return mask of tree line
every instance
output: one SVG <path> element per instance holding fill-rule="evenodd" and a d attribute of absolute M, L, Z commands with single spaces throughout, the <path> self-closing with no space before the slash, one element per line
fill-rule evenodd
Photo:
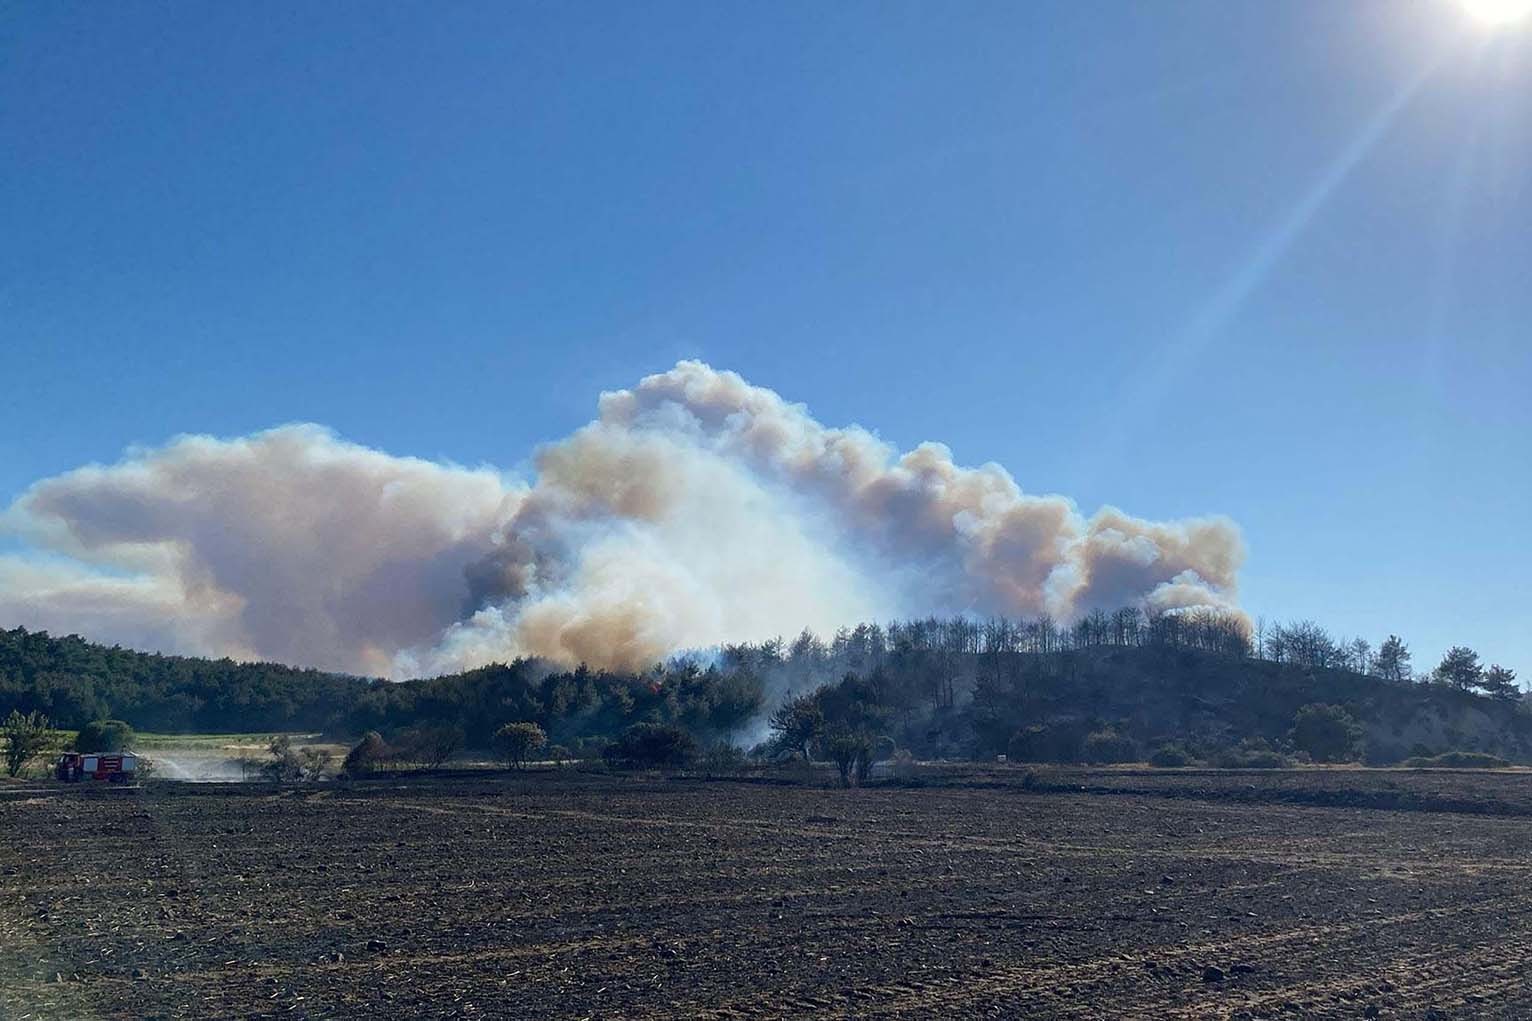
<path fill-rule="evenodd" d="M 1432 671 L 1416 675 L 1407 643 L 1392 634 L 1379 643 L 1338 639 L 1310 620 L 1275 625 L 1213 610 L 1152 614 L 1131 607 L 1089 612 L 1067 626 L 1045 615 L 1023 620 L 931 617 L 841 629 L 826 639 L 806 630 L 793 639 L 732 644 L 630 673 L 563 669 L 529 659 L 428 679 L 397 683 L 269 664 L 147 654 L 19 628 L 0 632 L 0 713 L 45 714 L 58 727 L 76 729 L 96 719 L 119 718 L 142 730 L 166 732 L 319 731 L 349 738 L 376 732 L 389 762 L 430 766 L 466 747 L 489 750 L 506 724 L 527 723 L 544 734 L 551 754 L 598 755 L 636 725 L 672 727 L 707 747 L 721 742 L 835 760 L 852 777 L 897 750 L 957 758 L 1039 748 L 1061 758 L 1080 754 L 1088 738 L 1104 749 L 1117 737 L 1141 742 L 1194 741 L 1231 746 L 1246 738 L 1283 739 L 1303 705 L 1346 702 L 1356 720 L 1416 711 L 1438 691 L 1480 695 L 1510 707 L 1521 697 L 1514 673 L 1455 646 Z"/>

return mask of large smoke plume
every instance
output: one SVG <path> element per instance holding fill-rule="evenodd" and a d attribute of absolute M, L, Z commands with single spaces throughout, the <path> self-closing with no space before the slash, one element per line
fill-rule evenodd
<path fill-rule="evenodd" d="M 17 500 L 5 518 L 31 549 L 0 558 L 0 624 L 16 623 L 166 650 L 280 660 L 397 677 L 528 655 L 606 667 L 637 668 L 675 651 L 900 615 L 964 613 L 1071 617 L 1090 608 L 1136 604 L 1152 609 L 1234 605 L 1243 547 L 1234 524 L 1219 517 L 1155 524 L 1108 507 L 1085 519 L 1065 497 L 1026 495 L 1001 466 L 958 467 L 945 447 L 929 442 L 902 454 L 861 427 L 828 428 L 773 392 L 698 362 L 683 362 L 628 389 L 601 395 L 597 420 L 538 452 L 530 485 L 495 471 L 396 457 L 348 443 L 317 425 L 287 426 L 232 441 L 193 436 L 38 482 Z"/>

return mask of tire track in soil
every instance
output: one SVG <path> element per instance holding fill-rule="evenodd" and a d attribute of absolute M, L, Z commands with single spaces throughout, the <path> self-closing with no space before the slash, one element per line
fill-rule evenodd
<path fill-rule="evenodd" d="M 818 839 L 837 838 L 866 843 L 869 838 L 884 838 L 899 847 L 958 852 L 977 850 L 1012 856 L 1028 851 L 1042 852 L 1034 856 L 1056 859 L 1060 852 L 1071 852 L 1079 859 L 1095 861 L 1124 852 L 1121 845 L 1060 842 L 1049 837 L 1031 836 L 1023 832 L 999 837 L 968 835 L 933 837 L 924 831 L 854 827 L 854 832 L 839 833 L 829 826 L 784 826 L 775 822 L 730 818 L 699 820 L 668 819 L 568 809 L 514 810 L 466 802 L 447 808 L 393 800 L 367 799 L 397 809 L 458 817 L 466 812 L 538 822 L 562 818 L 609 824 L 616 823 L 658 828 L 707 831 L 730 830 Z M 1195 858 L 1292 867 L 1353 868 L 1372 865 L 1377 875 L 1396 878 L 1401 869 L 1457 875 L 1532 873 L 1532 859 L 1486 858 L 1460 862 L 1421 858 L 1412 859 L 1360 853 L 1306 850 L 1296 856 L 1290 848 L 1278 852 L 1237 846 L 1221 848 L 1199 848 Z M 1139 860 L 1185 862 L 1189 856 L 1183 849 L 1135 848 L 1131 853 Z M 854 825 L 855 819 L 838 820 Z"/>
<path fill-rule="evenodd" d="M 1457 991 L 1460 1005 L 1470 1002 L 1461 997 L 1472 994 L 1488 999 L 1483 989 L 1504 990 L 1516 985 L 1525 998 L 1528 991 L 1519 965 L 1506 963 L 1507 951 L 1504 945 L 1486 946 L 1470 952 L 1444 953 L 1437 939 L 1427 939 L 1427 948 L 1366 959 L 1366 943 L 1374 928 L 1369 923 L 1348 927 L 1343 946 L 1332 940 L 1295 948 L 1280 959 L 1283 970 L 1311 977 L 1289 979 L 1278 985 L 1246 990 L 1237 982 L 1207 986 L 1204 1002 L 1167 1009 L 1157 1014 L 1167 1021 L 1201 1019 L 1216 1011 L 1222 1017 L 1232 1010 L 1248 1012 L 1252 1018 L 1291 1015 L 1293 1005 L 1302 1004 L 1302 1016 L 1324 1016 L 1332 1010 L 1347 1018 L 1358 1015 L 1364 1003 L 1388 1004 L 1391 1017 L 1402 1009 L 1452 1006 L 1447 1002 L 1424 995 L 1438 990 Z M 1485 901 L 1475 905 L 1433 913 L 1431 917 L 1410 920 L 1403 923 L 1428 922 L 1456 915 L 1492 910 Z M 1357 960 L 1349 974 L 1325 978 L 1323 965 L 1339 960 Z M 1475 976 L 1495 977 L 1494 981 L 1460 987 Z M 1522 917 L 1532 913 L 1531 905 L 1513 913 Z M 1235 993 L 1240 999 L 1217 998 L 1219 993 Z M 1496 968 L 1515 971 L 1513 975 L 1499 976 Z M 1349 958 L 1347 950 L 1354 947 L 1359 954 Z"/>
<path fill-rule="evenodd" d="M 855 987 L 856 1017 L 875 1018 L 972 1016 L 972 1007 L 1002 1008 L 1002 998 L 1045 998 L 1094 982 L 1116 982 L 1123 967 L 1142 968 L 1145 960 L 1154 959 L 1163 970 L 1199 969 L 1207 960 L 1260 960 L 1262 954 L 1293 946 L 1322 945 L 1316 952 L 1330 957 L 1336 936 L 1366 935 L 1378 929 L 1446 919 L 1486 909 L 1483 902 L 1397 914 L 1344 925 L 1315 925 L 1186 945 L 1158 945 L 1138 954 L 1040 966 L 1027 964 L 999 968 L 977 977 L 940 977 L 922 981 L 918 989 L 907 981 Z M 819 1012 L 850 1007 L 844 996 L 801 992 L 784 996 L 756 995 L 721 1004 L 701 1002 L 674 1003 L 661 1010 L 629 1014 L 634 1020 L 680 1016 L 707 1021 L 779 1015 L 786 1008 Z M 1218 1003 L 1185 1008 L 1181 1015 L 1162 1000 L 1143 1006 L 1150 1013 L 1114 1015 L 1201 1018 L 1210 1010 L 1250 1009 L 1243 1004 Z M 1097 1001 L 1052 1016 L 1083 1012 L 1087 1016 L 1099 1016 L 1103 1005 Z M 1005 1016 L 1025 1005 L 1011 999 L 1004 1001 Z M 1129 1003 L 1111 1003 L 1114 1012 L 1130 1009 Z M 1530 905 L 1518 913 L 1532 912 Z M 1283 1003 L 1293 998 L 1283 994 Z"/>
<path fill-rule="evenodd" d="M 117 1004 L 112 1017 L 183 1015 L 188 1000 L 229 1016 L 378 1016 L 377 982 L 397 982 L 416 1016 L 456 1014 L 467 997 L 484 1017 L 519 1004 L 530 1016 L 712 1019 L 793 1015 L 916 1018 L 987 1016 L 1226 1018 L 1236 1009 L 1263 1019 L 1289 1016 L 1288 1003 L 1303 1002 L 1305 1017 L 1357 1017 L 1370 1001 L 1388 1004 L 1383 1016 L 1420 1017 L 1428 1005 L 1462 1015 L 1522 1016 L 1530 991 L 1520 972 L 1528 910 L 1511 894 L 1532 863 L 1505 856 L 1528 829 L 1485 818 L 1405 826 L 1376 809 L 1345 817 L 1333 808 L 1279 810 L 1233 832 L 1209 825 L 1201 807 L 1169 824 L 1132 802 L 1080 812 L 1070 799 L 1051 795 L 1045 829 L 1032 830 L 1032 803 L 866 793 L 860 800 L 727 793 L 700 801 L 636 789 L 615 792 L 614 812 L 556 801 L 559 791 L 515 801 L 421 792 L 432 803 L 325 791 L 328 811 L 346 813 L 350 830 L 328 829 L 363 848 L 380 834 L 388 851 L 370 858 L 362 904 L 387 914 L 379 890 L 413 891 L 434 899 L 419 946 L 314 963 L 300 938 L 265 960 L 225 971 L 217 963 L 160 973 L 138 984 L 116 975 L 92 975 L 80 993 L 99 1005 Z M 1174 887 L 1175 898 L 1224 897 L 1283 885 L 1265 876 L 1269 865 L 1317 895 L 1341 899 L 1317 914 L 1335 916 L 1372 879 L 1389 884 L 1377 916 L 1364 906 L 1331 925 L 1283 914 L 1236 925 L 1209 914 L 1212 935 L 1184 944 L 1145 917 L 1112 933 L 1104 896 L 1146 893 L 1133 873 L 1163 863 L 1169 872 L 1220 872 L 1235 881 Z M 746 906 L 784 895 L 797 906 L 888 893 L 930 867 L 913 882 L 942 888 L 941 906 L 976 910 L 930 975 L 882 944 L 903 912 L 810 912 L 803 922 L 826 953 L 869 954 L 865 965 L 829 970 L 807 958 L 757 969 L 760 956 L 791 941 L 794 923 L 762 923 Z M 232 829 L 278 907 L 303 904 L 327 881 L 292 862 L 314 862 L 312 818 L 284 811 L 252 818 L 242 799 L 166 802 L 165 824 L 187 847 L 224 844 Z M 544 943 L 474 945 L 465 939 L 496 911 L 455 914 L 474 899 L 462 866 L 448 865 L 438 822 L 467 821 L 462 845 L 525 856 L 525 867 L 491 869 L 484 895 L 519 907 L 526 890 L 541 896 L 528 918 L 545 918 L 544 901 L 564 920 L 593 908 L 631 917 L 631 923 L 543 927 Z M 1037 869 L 1046 880 L 1074 870 L 1087 882 L 1057 891 L 1059 915 L 1097 933 L 1006 944 L 996 969 L 976 963 L 994 923 L 986 906 Z M 207 875 L 207 902 L 178 902 L 233 921 L 261 894 Z M 63 822 L 30 801 L 0 824 L 29 817 L 12 852 L 40 852 Z M 605 841 L 623 849 L 592 882 L 567 867 L 583 861 L 566 849 Z M 58 876 L 27 874 L 0 876 L 0 897 L 56 890 Z M 1201 964 L 1238 962 L 1243 957 L 1262 969 L 1248 979 L 1203 985 Z M 9 984 L 15 964 L 0 968 L 0 1018 L 11 1021 L 6 996 L 43 997 L 42 983 Z M 644 944 L 681 933 L 705 954 L 651 955 Z M 140 896 L 148 889 L 96 877 L 93 902 Z M 521 997 L 507 1002 L 494 986 L 504 969 L 520 967 Z M 613 994 L 579 977 L 606 968 L 623 977 Z M 911 903 L 911 922 L 970 918 Z M 1424 887 L 1426 908 L 1408 911 L 1401 888 Z M 252 977 L 289 984 L 278 1004 Z M 282 922 L 280 910 L 244 921 L 267 931 Z M 0 939 L 14 946 L 20 934 L 6 931 L 7 904 L 0 903 Z M 860 864 L 889 866 L 895 875 L 878 882 Z M 863 844 L 853 873 L 843 839 Z M 312 918 L 301 911 L 285 916 L 301 927 Z M 1147 955 L 1158 960 L 1157 976 L 1142 966 Z M 43 1018 L 91 1016 L 88 1009 Z"/>
<path fill-rule="evenodd" d="M 527 959 L 539 959 L 548 967 L 556 967 L 570 955 L 618 951 L 649 944 L 645 937 L 595 937 L 591 939 L 510 947 L 493 947 L 450 953 L 391 953 L 342 961 L 236 962 L 209 967 L 177 970 L 159 975 L 156 980 L 180 987 L 171 998 L 185 1005 L 190 997 L 211 997 L 254 986 L 263 986 L 267 980 L 326 977 L 355 980 L 359 972 L 383 981 L 392 972 L 459 966 L 480 977 L 496 967 Z M 80 1021 L 96 1014 L 79 1006 L 83 994 L 96 992 L 98 1000 L 110 1001 L 112 991 L 126 992 L 135 988 L 136 980 L 115 976 L 100 975 L 61 986 L 45 982 L 29 981 L 0 984 L 0 1006 L 4 1005 L 4 996 L 16 996 L 29 1012 L 8 1013 L 0 1009 L 0 1021 L 23 1021 L 28 1018 Z M 69 1007 L 60 1007 L 53 1014 L 37 1010 L 61 989 L 73 994 Z"/>
<path fill-rule="evenodd" d="M 1523 966 L 1505 961 L 1505 951 L 1499 947 L 1448 955 L 1435 948 L 1393 959 L 1383 964 L 1367 964 L 1370 975 L 1318 981 L 1300 981 L 1270 989 L 1243 992 L 1240 1000 L 1180 1007 L 1158 1015 L 1168 1021 L 1202 1019 L 1214 1010 L 1222 1016 L 1231 1010 L 1244 1011 L 1254 1018 L 1291 1016 L 1296 1005 L 1303 1016 L 1356 1016 L 1365 1003 L 1385 1005 L 1392 1018 L 1407 1010 L 1470 1008 L 1492 1004 L 1498 994 L 1513 991 L 1520 994 L 1519 1002 L 1528 1003 L 1529 991 Z M 1315 956 L 1332 958 L 1336 948 L 1330 947 Z M 1503 1015 L 1506 1003 L 1493 1007 Z M 1431 994 L 1454 993 L 1451 999 Z M 1307 959 L 1283 961 L 1290 966 Z"/>
<path fill-rule="evenodd" d="M 934 979 L 917 988 L 901 983 L 850 989 L 842 997 L 802 994 L 786 999 L 756 996 L 726 1005 L 694 1004 L 697 1018 L 733 1018 L 786 1008 L 819 1013 L 839 1007 L 867 1017 L 900 1016 L 914 1010 L 952 1010 L 956 1004 L 976 1006 L 989 997 L 1020 993 L 1044 998 L 1095 981 L 1120 979 L 1102 972 L 1121 960 L 1089 964 L 1007 969 L 974 982 L 964 979 Z M 1268 863 L 1285 868 L 1326 871 L 1338 868 L 1382 878 L 1411 881 L 1532 871 L 1532 863 L 1509 859 L 1478 859 L 1470 862 L 1324 851 L 1295 856 L 1291 848 L 1260 854 L 1255 847 L 1199 848 L 1200 859 Z M 1058 858 L 1060 850 L 1082 859 L 1099 860 L 1102 854 L 1122 850 L 1112 845 L 1057 842 L 1020 834 L 1002 839 L 975 835 L 936 837 L 914 830 L 856 828 L 859 840 L 883 838 L 899 849 L 1002 853 L 1009 856 L 1032 849 Z M 1312 956 L 1332 955 L 1336 936 L 1476 911 L 1477 904 L 1372 919 L 1344 927 L 1305 927 L 1267 936 L 1230 939 L 1162 953 L 1176 965 L 1213 952 L 1241 957 L 1258 948 L 1320 942 L 1329 948 Z M 472 811 L 537 821 L 555 817 L 607 824 L 715 831 L 723 829 L 820 840 L 837 835 L 832 828 L 733 819 L 679 820 L 578 810 L 518 811 L 474 804 Z M 1366 980 L 1334 980 L 1323 984 L 1301 983 L 1235 1002 L 1234 1008 L 1252 1012 L 1282 1011 L 1297 999 L 1310 1003 L 1317 997 L 1357 998 L 1376 985 Z M 1447 978 L 1423 979 L 1418 969 L 1392 961 L 1386 967 L 1396 1004 L 1445 986 L 1456 988 L 1472 969 L 1460 963 Z M 1161 1001 L 1154 1005 L 1154 1015 L 1169 1018 L 1200 1018 L 1230 1010 L 1228 998 L 1180 1008 Z M 1453 1003 L 1465 1006 L 1520 985 L 1521 975 L 1514 974 L 1466 988 Z M 1134 850 L 1136 859 L 1186 862 L 1184 851 L 1143 848 Z M 1057 1016 L 1092 1015 L 1099 1008 L 1075 1002 L 1053 1004 Z M 693 906 L 756 899 L 767 891 L 738 897 L 686 899 Z M 875 886 L 837 889 L 836 894 L 878 891 Z M 1444 1001 L 1431 1000 L 1426 1005 L 1440 1007 Z M 399 808 L 423 808 L 398 803 Z"/>

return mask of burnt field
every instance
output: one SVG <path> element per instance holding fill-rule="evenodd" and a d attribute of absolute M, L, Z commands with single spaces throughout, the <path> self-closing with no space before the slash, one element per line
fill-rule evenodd
<path fill-rule="evenodd" d="M 397 779 L 279 791 L 264 787 L 162 784 L 136 795 L 22 786 L 0 787 L 0 1018 L 283 1017 L 739 1018 L 818 1017 L 1460 1018 L 1532 1016 L 1532 775 L 1342 771 L 1259 773 L 1000 770 L 944 773 L 926 787 L 844 790 L 783 784 L 548 773 L 511 777 Z"/>

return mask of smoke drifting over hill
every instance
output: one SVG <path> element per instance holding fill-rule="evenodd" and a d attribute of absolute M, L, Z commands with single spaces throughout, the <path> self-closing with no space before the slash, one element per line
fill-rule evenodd
<path fill-rule="evenodd" d="M 317 425 L 287 426 L 230 441 L 195 435 L 36 483 L 13 505 L 5 518 L 31 550 L 0 557 L 0 621 L 175 651 L 284 661 L 399 677 L 526 655 L 612 667 L 640 667 L 674 650 L 838 626 L 871 618 L 939 613 L 1071 616 L 1094 607 L 1234 607 L 1243 547 L 1235 525 L 1219 517 L 1156 524 L 1108 507 L 1086 519 L 1064 497 L 1026 495 L 1001 466 L 958 467 L 945 447 L 931 442 L 901 453 L 860 427 L 828 428 L 775 393 L 698 362 L 684 362 L 629 389 L 601 395 L 597 420 L 535 454 L 536 478 L 524 483 L 498 471 L 395 457 L 346 442 Z"/>

